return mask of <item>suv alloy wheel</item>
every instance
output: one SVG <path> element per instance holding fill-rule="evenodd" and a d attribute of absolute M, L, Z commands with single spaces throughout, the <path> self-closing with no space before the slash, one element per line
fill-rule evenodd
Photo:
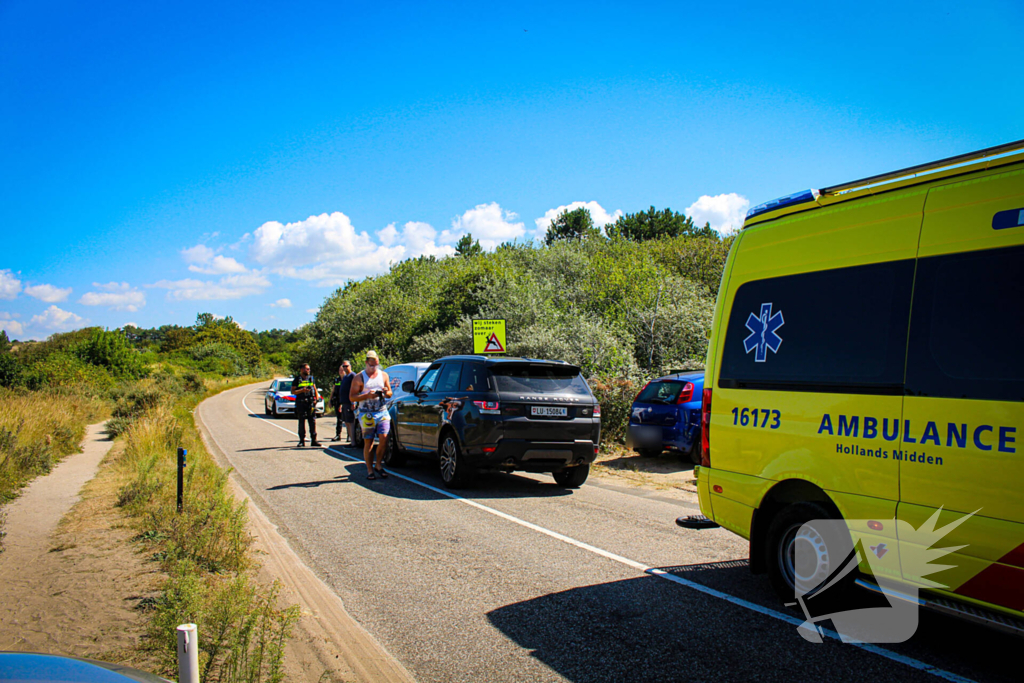
<path fill-rule="evenodd" d="M 393 467 L 402 466 L 406 460 L 406 454 L 404 450 L 400 448 L 397 442 L 396 435 L 392 432 L 386 442 L 384 458 L 384 464 L 388 467 Z"/>
<path fill-rule="evenodd" d="M 445 435 L 438 450 L 441 478 L 447 488 L 460 488 L 465 486 L 471 478 L 472 474 L 468 469 L 461 454 L 461 449 L 454 433 L 449 430 Z"/>

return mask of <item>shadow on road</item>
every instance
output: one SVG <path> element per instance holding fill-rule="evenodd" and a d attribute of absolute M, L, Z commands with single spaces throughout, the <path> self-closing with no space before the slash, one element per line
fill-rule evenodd
<path fill-rule="evenodd" d="M 650 575 L 638 578 L 581 587 L 501 607 L 486 614 L 491 624 L 559 674 L 574 682 L 718 680 L 936 681 L 934 676 L 851 645 L 829 640 L 820 644 L 806 642 L 797 632 L 796 626 Z M 930 613 L 922 613 L 918 633 L 907 643 L 881 646 L 888 650 L 979 681 L 1018 681 L 1019 672 L 1006 653 L 1017 651 L 1021 642 L 1014 637 Z M 785 612 L 762 577 L 752 576 L 743 561 L 663 568 L 691 581 L 712 587 L 776 611 Z"/>
<path fill-rule="evenodd" d="M 285 484 L 270 487 L 265 490 L 272 491 L 295 488 L 316 488 L 324 485 L 344 483 L 349 483 L 351 480 L 351 474 L 347 476 L 341 474 L 333 479 Z"/>
<path fill-rule="evenodd" d="M 482 472 L 477 474 L 470 488 L 453 491 L 459 497 L 476 500 L 530 498 L 552 498 L 572 495 L 572 491 L 563 488 L 551 482 L 538 481 L 529 477 L 493 472 Z M 383 495 L 418 500 L 434 500 L 448 497 L 421 486 L 391 475 L 385 480 L 367 480 L 361 449 L 333 447 L 322 449 L 325 454 L 339 461 L 359 466 L 355 470 L 347 466 L 352 481 L 362 484 Z M 442 490 L 444 486 L 437 471 L 437 463 L 427 459 L 413 458 L 400 468 L 388 468 L 389 472 L 401 474 Z M 350 456 L 360 458 L 357 463 L 335 451 L 341 451 Z"/>

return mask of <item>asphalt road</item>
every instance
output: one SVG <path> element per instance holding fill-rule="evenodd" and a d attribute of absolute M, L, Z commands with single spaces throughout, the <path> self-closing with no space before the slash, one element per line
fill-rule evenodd
<path fill-rule="evenodd" d="M 723 530 L 686 531 L 673 524 L 676 516 L 695 512 L 678 502 L 593 484 L 565 492 L 544 475 L 487 475 L 454 497 L 444 491 L 433 462 L 414 461 L 385 480 L 367 481 L 360 454 L 353 450 L 296 448 L 296 421 L 264 417 L 262 385 L 227 391 L 202 403 L 199 413 L 255 502 L 280 528 L 298 554 L 342 598 L 349 612 L 421 681 L 506 681 L 857 680 L 1021 680 L 1012 653 L 1019 651 L 1021 639 L 925 612 L 916 636 L 905 644 L 860 647 L 826 638 L 822 644 L 809 643 L 797 633 L 798 614 L 779 605 L 765 578 L 748 573 L 746 542 Z M 334 417 L 318 421 L 321 439 L 333 436 Z"/>

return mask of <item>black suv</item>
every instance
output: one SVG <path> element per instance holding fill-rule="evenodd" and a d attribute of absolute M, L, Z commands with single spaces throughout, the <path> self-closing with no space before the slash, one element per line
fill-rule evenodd
<path fill-rule="evenodd" d="M 600 407 L 577 367 L 561 361 L 485 356 L 449 356 L 433 362 L 417 383 L 405 382 L 401 388 L 410 394 L 394 402 L 390 409 L 392 421 L 391 437 L 387 441 L 386 463 L 399 466 L 408 453 L 437 453 L 443 483 L 452 489 L 466 485 L 476 470 L 551 472 L 558 484 L 572 489 L 581 486 L 588 476 L 591 464 L 597 455 L 600 432 Z"/>

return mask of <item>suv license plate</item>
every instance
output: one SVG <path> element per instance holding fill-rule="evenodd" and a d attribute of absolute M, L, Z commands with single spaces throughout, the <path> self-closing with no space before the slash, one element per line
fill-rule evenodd
<path fill-rule="evenodd" d="M 563 417 L 567 417 L 567 407 L 531 406 L 531 416 L 542 416 Z"/>

